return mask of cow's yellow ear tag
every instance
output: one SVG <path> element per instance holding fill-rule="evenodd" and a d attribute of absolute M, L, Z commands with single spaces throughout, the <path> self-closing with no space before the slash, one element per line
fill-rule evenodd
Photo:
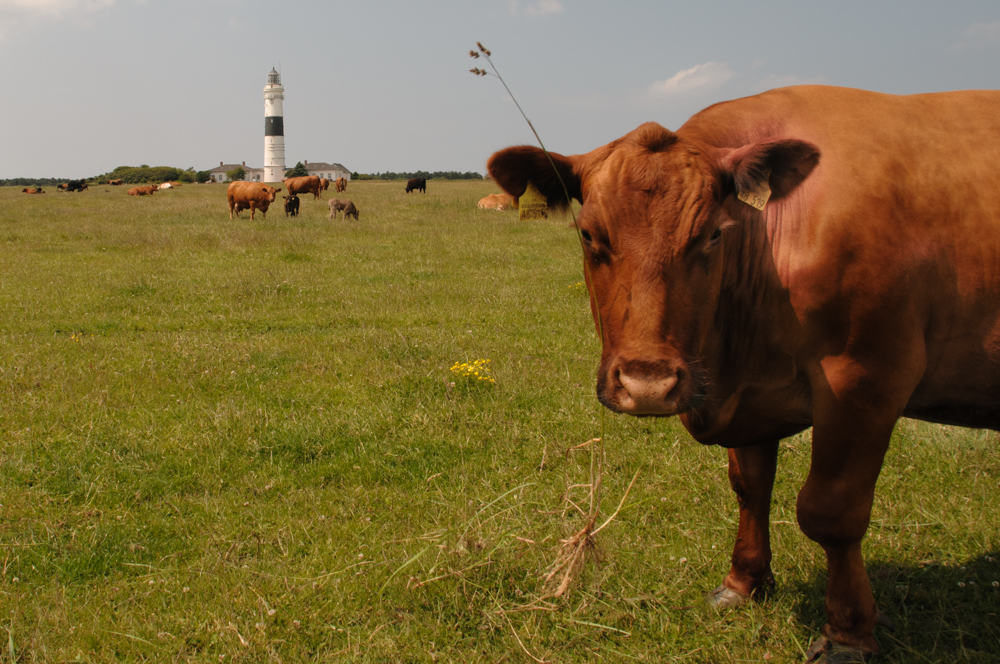
<path fill-rule="evenodd" d="M 751 190 L 741 191 L 737 192 L 737 198 L 741 201 L 753 207 L 758 210 L 763 210 L 769 199 L 772 193 L 769 186 L 769 179 L 770 171 L 767 171 L 764 178 L 757 188 Z"/>
<path fill-rule="evenodd" d="M 524 193 L 518 198 L 519 214 L 519 220 L 547 219 L 547 199 L 529 180 Z"/>

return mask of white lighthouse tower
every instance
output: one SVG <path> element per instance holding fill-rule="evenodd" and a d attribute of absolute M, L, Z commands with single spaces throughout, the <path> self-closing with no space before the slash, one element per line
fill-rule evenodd
<path fill-rule="evenodd" d="M 265 111 L 265 140 L 264 173 L 263 178 L 265 182 L 280 182 L 283 178 L 285 167 L 285 155 L 283 125 L 283 88 L 280 81 L 280 74 L 272 68 L 268 75 L 268 81 L 264 89 Z"/>

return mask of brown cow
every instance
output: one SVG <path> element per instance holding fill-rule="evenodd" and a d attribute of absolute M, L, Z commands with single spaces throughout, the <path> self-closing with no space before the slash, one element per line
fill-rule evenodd
<path fill-rule="evenodd" d="M 260 210 L 265 218 L 270 204 L 275 201 L 276 195 L 282 188 L 276 188 L 260 183 L 237 181 L 231 183 L 227 189 L 227 195 L 230 212 L 230 219 L 232 219 L 234 211 L 238 218 L 241 211 L 247 209 L 251 210 L 251 217 L 253 221 L 256 210 Z"/>
<path fill-rule="evenodd" d="M 36 188 L 26 188 L 22 189 L 22 193 L 31 194 L 42 194 L 46 193 L 40 186 Z"/>
<path fill-rule="evenodd" d="M 407 184 L 405 188 L 405 192 L 408 193 L 415 190 L 419 190 L 423 193 L 426 193 L 426 178 L 412 178 L 407 181 Z"/>
<path fill-rule="evenodd" d="M 108 184 L 114 186 L 119 186 L 123 184 L 123 180 L 121 179 L 112 179 L 108 181 Z"/>
<path fill-rule="evenodd" d="M 315 199 L 320 198 L 321 182 L 319 176 L 300 176 L 283 180 L 289 194 L 313 193 Z"/>
<path fill-rule="evenodd" d="M 322 191 L 327 191 L 330 183 L 330 180 L 326 178 L 321 178 L 320 183 L 320 187 Z"/>
<path fill-rule="evenodd" d="M 511 196 L 505 193 L 499 193 L 497 194 L 492 194 L 481 199 L 478 203 L 479 209 L 494 209 L 498 211 L 503 211 L 508 209 L 517 207 L 517 201 Z"/>
<path fill-rule="evenodd" d="M 879 650 L 872 631 L 880 618 L 862 559 L 861 541 L 868 527 L 876 482 L 895 422 L 900 416 L 970 427 L 1000 430 L 1000 179 L 1000 91 L 975 91 L 896 96 L 825 86 L 801 86 L 717 104 L 695 115 L 675 133 L 651 122 L 598 149 L 575 157 L 551 154 L 571 197 L 583 202 L 578 221 L 592 310 L 603 344 L 597 383 L 599 401 L 614 411 L 640 416 L 678 416 L 697 441 L 729 448 L 729 478 L 741 508 L 731 570 L 709 600 L 719 606 L 735 606 L 772 581 L 769 514 L 779 439 L 812 427 L 812 465 L 797 500 L 798 524 L 828 555 L 827 624 L 809 654 L 811 661 L 859 662 Z M 495 153 L 487 166 L 494 180 L 511 195 L 521 196 L 530 180 L 553 205 L 566 207 L 566 196 L 545 155 L 524 145 Z"/>
<path fill-rule="evenodd" d="M 338 177 L 335 182 L 335 189 L 338 193 L 346 191 L 347 181 L 345 177 Z"/>
<path fill-rule="evenodd" d="M 140 186 L 134 187 L 128 190 L 127 194 L 131 196 L 140 196 L 151 195 L 158 190 L 157 185 L 150 185 L 146 186 Z"/>
<path fill-rule="evenodd" d="M 344 213 L 344 220 L 351 216 L 353 216 L 357 221 L 359 217 L 359 213 L 355 205 L 351 200 L 335 198 L 328 201 L 330 212 L 329 218 L 335 218 L 338 212 L 342 210 Z"/>

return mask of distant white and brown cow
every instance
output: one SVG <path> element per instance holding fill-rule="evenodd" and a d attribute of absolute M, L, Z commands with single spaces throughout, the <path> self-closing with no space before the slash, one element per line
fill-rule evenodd
<path fill-rule="evenodd" d="M 512 208 L 517 208 L 517 200 L 508 194 L 504 193 L 492 194 L 481 199 L 478 203 L 479 209 L 493 209 L 499 211 L 503 211 Z"/>

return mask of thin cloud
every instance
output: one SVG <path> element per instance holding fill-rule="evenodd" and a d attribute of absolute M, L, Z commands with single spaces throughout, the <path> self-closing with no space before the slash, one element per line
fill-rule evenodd
<path fill-rule="evenodd" d="M 526 4 L 522 10 L 519 6 L 518 0 L 508 0 L 508 7 L 510 14 L 515 15 L 521 14 L 534 17 L 542 17 L 553 14 L 564 12 L 565 9 L 559 0 L 536 0 L 535 2 Z"/>
<path fill-rule="evenodd" d="M 646 89 L 655 96 L 665 97 L 695 94 L 716 89 L 735 76 L 735 72 L 729 68 L 727 63 L 708 62 L 678 72 L 668 79 L 655 82 Z"/>
<path fill-rule="evenodd" d="M 1000 44 L 1000 20 L 988 23 L 982 22 L 972 24 L 963 32 L 963 36 L 953 46 L 953 50 L 965 50 L 970 48 L 995 46 Z"/>
<path fill-rule="evenodd" d="M 2 39 L 13 29 L 28 23 L 46 19 L 53 20 L 66 18 L 85 19 L 87 15 L 113 6 L 117 0 L 0 0 L 0 39 Z"/>

